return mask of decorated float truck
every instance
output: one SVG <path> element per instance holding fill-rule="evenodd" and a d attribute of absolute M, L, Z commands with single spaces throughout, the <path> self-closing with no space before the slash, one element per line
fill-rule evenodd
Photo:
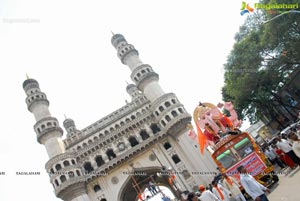
<path fill-rule="evenodd" d="M 202 152 L 204 147 L 209 147 L 212 153 L 212 157 L 221 172 L 230 175 L 240 181 L 240 179 L 237 167 L 243 165 L 252 176 L 263 185 L 268 186 L 274 183 L 278 182 L 279 178 L 274 171 L 274 166 L 263 153 L 252 137 L 246 132 L 242 132 L 238 129 L 242 122 L 239 120 L 231 102 L 223 103 L 216 106 L 210 103 L 200 103 L 194 111 L 194 120 L 197 128 L 199 144 Z M 220 110 L 222 108 L 228 111 L 228 116 L 223 114 Z M 241 185 L 241 190 L 245 193 Z M 247 198 L 249 196 L 245 194 Z"/>

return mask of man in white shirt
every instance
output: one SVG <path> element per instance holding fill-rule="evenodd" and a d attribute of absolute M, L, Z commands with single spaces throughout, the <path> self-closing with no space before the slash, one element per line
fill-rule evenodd
<path fill-rule="evenodd" d="M 299 157 L 295 154 L 292 148 L 292 147 L 287 140 L 282 139 L 279 137 L 277 137 L 277 144 L 276 142 L 277 147 L 283 151 L 285 153 L 292 159 L 295 164 L 300 165 L 300 161 Z"/>
<path fill-rule="evenodd" d="M 204 186 L 202 184 L 201 186 L 200 184 L 199 189 L 201 193 L 200 200 L 203 201 L 220 201 L 210 190 L 206 190 Z"/>
<path fill-rule="evenodd" d="M 265 193 L 266 192 L 270 193 L 270 190 L 258 182 L 249 174 L 244 166 L 239 166 L 237 169 L 240 174 L 240 180 L 241 184 L 247 193 L 251 196 L 254 201 L 269 201 Z"/>
<path fill-rule="evenodd" d="M 277 156 L 276 152 L 274 151 L 272 147 L 267 147 L 264 149 L 264 153 L 269 159 L 272 163 L 272 164 L 276 163 L 282 168 L 286 167 L 285 166 L 280 160 Z"/>
<path fill-rule="evenodd" d="M 232 193 L 222 185 L 222 183 L 215 180 L 212 183 L 213 187 L 212 192 L 219 200 L 224 201 L 230 201 L 230 200 L 232 197 Z"/>
<path fill-rule="evenodd" d="M 292 148 L 297 157 L 299 157 L 300 159 L 300 140 L 296 134 L 292 132 L 288 137 L 289 137 L 289 140 L 290 138 L 293 142 Z"/>
<path fill-rule="evenodd" d="M 246 200 L 241 191 L 239 187 L 240 186 L 238 182 L 232 177 L 225 174 L 221 175 L 224 177 L 223 182 L 224 187 L 228 189 L 232 194 L 232 196 L 235 200 L 236 201 L 246 201 Z"/>

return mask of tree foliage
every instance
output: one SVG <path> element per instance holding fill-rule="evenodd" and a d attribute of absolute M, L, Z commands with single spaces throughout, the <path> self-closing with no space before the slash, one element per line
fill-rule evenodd
<path fill-rule="evenodd" d="M 224 78 L 226 83 L 222 89 L 222 93 L 224 101 L 232 101 L 234 104 L 239 116 L 243 118 L 247 116 L 252 124 L 264 116 L 272 118 L 277 114 L 274 110 L 274 106 L 279 104 L 286 105 L 277 94 L 283 84 L 288 81 L 290 73 L 300 66 L 300 13 L 291 13 L 283 14 L 275 19 L 274 17 L 281 14 L 278 10 L 272 11 L 256 10 L 254 14 L 248 16 L 244 24 L 240 27 L 240 31 L 235 36 L 236 41 L 231 52 L 228 57 L 227 62 L 224 66 L 225 70 Z M 266 0 L 261 3 L 271 3 Z M 278 3 L 282 3 L 282 1 L 275 1 Z M 282 12 L 285 10 L 279 10 Z"/>

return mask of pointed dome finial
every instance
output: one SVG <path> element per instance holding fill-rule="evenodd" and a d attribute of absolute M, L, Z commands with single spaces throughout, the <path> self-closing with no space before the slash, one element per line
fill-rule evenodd
<path fill-rule="evenodd" d="M 65 115 L 64 113 L 65 121 L 67 118 L 66 113 Z"/>
<path fill-rule="evenodd" d="M 112 30 L 111 32 L 113 36 L 115 35 Z"/>
<path fill-rule="evenodd" d="M 27 80 L 30 79 L 27 73 L 26 74 L 26 78 Z"/>

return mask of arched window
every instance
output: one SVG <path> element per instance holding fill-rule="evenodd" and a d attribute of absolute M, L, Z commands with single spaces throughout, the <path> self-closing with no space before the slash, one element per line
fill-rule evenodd
<path fill-rule="evenodd" d="M 104 198 L 103 198 L 99 201 L 108 201 Z"/>
<path fill-rule="evenodd" d="M 155 112 L 156 116 L 159 116 L 159 114 L 156 110 Z"/>
<path fill-rule="evenodd" d="M 161 112 L 165 110 L 164 109 L 161 105 L 159 108 L 160 113 Z"/>
<path fill-rule="evenodd" d="M 91 164 L 90 162 L 86 162 L 84 165 L 84 168 L 87 173 L 89 173 L 93 171 L 94 171 L 94 169 Z"/>
<path fill-rule="evenodd" d="M 71 160 L 72 165 L 75 165 L 76 163 L 74 159 Z"/>
<path fill-rule="evenodd" d="M 56 178 L 55 181 L 56 186 L 59 186 L 59 184 Z"/>
<path fill-rule="evenodd" d="M 55 167 L 56 171 L 58 171 L 62 169 L 61 165 L 59 164 L 58 163 Z"/>
<path fill-rule="evenodd" d="M 166 126 L 166 123 L 162 120 L 161 119 L 161 124 L 164 126 Z"/>
<path fill-rule="evenodd" d="M 174 105 L 176 103 L 175 99 L 172 99 L 171 101 Z"/>
<path fill-rule="evenodd" d="M 181 161 L 177 154 L 176 154 L 172 156 L 172 158 L 175 164 L 179 163 Z"/>
<path fill-rule="evenodd" d="M 171 118 L 167 115 L 166 114 L 165 118 L 168 122 L 171 121 Z"/>
<path fill-rule="evenodd" d="M 53 167 L 52 169 L 51 167 L 50 171 L 53 175 L 54 172 Z"/>
<path fill-rule="evenodd" d="M 66 176 L 65 175 L 61 175 L 60 178 L 61 183 L 65 182 L 66 180 Z"/>
<path fill-rule="evenodd" d="M 116 155 L 113 150 L 114 149 L 108 149 L 106 152 L 107 155 L 109 160 L 111 160 L 116 157 Z"/>
<path fill-rule="evenodd" d="M 158 128 L 157 124 L 151 124 L 151 126 L 150 127 L 153 133 L 154 134 L 159 133 L 157 132 L 161 131 L 159 127 Z"/>
<path fill-rule="evenodd" d="M 128 137 L 130 138 L 128 139 L 132 147 L 133 147 L 139 144 L 135 137 L 134 136 L 130 136 L 132 137 Z"/>
<path fill-rule="evenodd" d="M 180 108 L 177 110 L 181 113 L 185 113 L 184 112 L 182 108 Z"/>
<path fill-rule="evenodd" d="M 121 126 L 125 125 L 125 124 L 122 120 L 120 123 Z"/>
<path fill-rule="evenodd" d="M 126 118 L 125 121 L 127 123 L 131 122 L 130 121 L 130 119 Z"/>
<path fill-rule="evenodd" d="M 88 140 L 88 144 L 92 144 L 92 140 Z"/>
<path fill-rule="evenodd" d="M 141 136 L 143 140 L 145 140 L 150 137 L 148 133 L 147 134 L 146 130 L 141 130 L 140 135 Z"/>
<path fill-rule="evenodd" d="M 99 167 L 105 163 L 102 157 L 103 156 L 97 156 L 95 159 L 96 162 L 98 167 Z"/>
<path fill-rule="evenodd" d="M 73 171 L 69 171 L 68 174 L 70 178 L 73 178 L 75 176 Z"/>
<path fill-rule="evenodd" d="M 82 146 L 84 147 L 87 147 L 87 144 L 85 143 L 84 142 Z"/>
<path fill-rule="evenodd" d="M 80 172 L 81 171 L 77 170 L 76 171 L 77 176 L 81 176 Z"/>
<path fill-rule="evenodd" d="M 93 189 L 94 189 L 94 192 L 97 192 L 101 190 L 101 188 L 98 184 L 96 185 L 95 185 Z"/>
<path fill-rule="evenodd" d="M 171 113 L 173 117 L 179 116 L 178 115 L 176 111 L 172 111 Z"/>
<path fill-rule="evenodd" d="M 66 167 L 70 165 L 69 160 L 68 162 L 67 160 L 63 162 L 63 165 Z"/>
<path fill-rule="evenodd" d="M 104 132 L 105 135 L 108 135 L 109 133 L 106 129 Z"/>
<path fill-rule="evenodd" d="M 165 142 L 167 143 L 164 143 L 164 148 L 167 150 L 172 147 L 170 143 L 169 142 Z"/>
<path fill-rule="evenodd" d="M 171 105 L 170 102 L 166 101 L 168 102 L 165 102 L 165 106 L 168 107 Z"/>

